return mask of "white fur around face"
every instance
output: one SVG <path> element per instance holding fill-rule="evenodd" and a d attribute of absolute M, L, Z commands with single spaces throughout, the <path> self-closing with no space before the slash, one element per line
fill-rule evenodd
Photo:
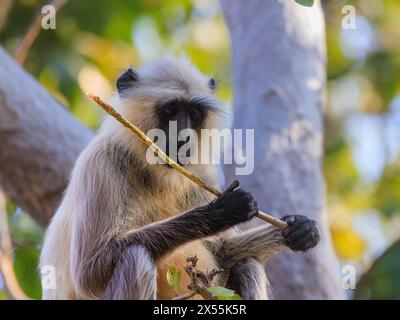
<path fill-rule="evenodd" d="M 212 107 L 201 129 L 223 129 L 230 128 L 231 118 L 227 105 L 215 97 L 215 91 L 209 87 L 210 77 L 204 75 L 184 56 L 177 58 L 167 54 L 162 59 L 151 62 L 135 70 L 138 80 L 132 83 L 132 87 L 124 90 L 122 96 L 115 94 L 109 102 L 126 118 L 146 133 L 150 130 L 156 128 L 157 121 L 155 109 L 158 103 L 167 101 L 176 98 L 192 99 L 196 98 L 204 100 Z M 139 155 L 143 155 L 143 160 L 148 147 L 131 132 L 109 115 L 102 124 L 101 133 L 127 145 Z M 204 178 L 210 180 L 208 176 L 214 176 L 217 169 L 214 165 L 190 165 L 186 167 L 194 173 L 204 175 Z M 180 177 L 178 173 L 173 170 L 166 171 L 163 167 L 153 167 L 152 170 L 159 170 L 163 178 L 171 179 L 172 174 L 176 176 L 174 180 L 179 183 L 185 183 L 185 177 Z M 199 135 L 196 157 L 203 152 L 211 152 L 208 150 L 200 150 L 201 139 Z M 210 183 L 216 183 L 211 179 Z M 148 166 L 147 162 L 142 165 Z"/>

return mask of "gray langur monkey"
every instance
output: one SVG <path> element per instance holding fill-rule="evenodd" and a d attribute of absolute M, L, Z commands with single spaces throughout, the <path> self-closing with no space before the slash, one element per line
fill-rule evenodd
<path fill-rule="evenodd" d="M 171 299 L 176 293 L 167 285 L 166 272 L 171 265 L 183 270 L 188 255 L 198 255 L 198 269 L 222 268 L 225 272 L 216 278 L 216 284 L 231 288 L 240 294 L 243 299 L 268 299 L 268 283 L 263 264 L 271 255 L 286 247 L 296 251 L 305 251 L 315 246 L 319 240 L 319 233 L 315 222 L 303 216 L 296 215 L 284 217 L 289 226 L 283 231 L 268 224 L 242 232 L 237 232 L 234 227 L 251 219 L 257 213 L 257 204 L 251 194 L 239 188 L 237 182 L 233 183 L 217 198 L 202 189 L 174 170 L 163 164 L 149 164 L 145 157 L 147 146 L 113 118 L 107 116 L 99 133 L 81 154 L 76 162 L 64 197 L 47 230 L 40 259 L 40 269 L 51 265 L 55 271 L 55 286 L 43 287 L 43 299 Z M 154 128 L 168 129 L 168 121 L 177 121 L 178 130 L 189 128 L 195 130 L 224 127 L 226 112 L 215 95 L 215 81 L 201 74 L 187 59 L 168 56 L 135 70 L 130 68 L 120 76 L 116 84 L 118 93 L 111 102 L 126 118 L 146 132 Z M 218 168 L 214 165 L 188 163 L 187 168 L 210 184 L 218 187 Z M 180 291 L 184 293 L 190 280 L 183 271 Z"/>

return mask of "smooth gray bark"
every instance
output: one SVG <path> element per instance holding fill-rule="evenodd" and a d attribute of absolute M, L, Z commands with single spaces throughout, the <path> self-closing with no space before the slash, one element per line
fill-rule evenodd
<path fill-rule="evenodd" d="M 258 201 L 260 209 L 278 216 L 302 214 L 317 220 L 322 234 L 322 241 L 314 250 L 305 254 L 285 253 L 278 256 L 268 263 L 267 268 L 274 298 L 279 299 L 335 299 L 343 297 L 339 279 L 339 265 L 333 250 L 329 233 L 327 220 L 324 214 L 325 188 L 322 171 L 323 141 L 323 127 L 322 112 L 326 73 L 325 35 L 323 15 L 318 0 L 313 8 L 302 7 L 291 0 L 221 0 L 223 10 L 231 36 L 234 96 L 234 128 L 255 128 L 255 172 L 249 176 L 235 176 L 233 166 L 225 166 L 226 180 L 229 182 L 236 178 L 240 180 L 243 188 L 252 192 Z M 264 223 L 257 219 L 251 226 Z"/>
<path fill-rule="evenodd" d="M 93 133 L 74 119 L 68 111 L 56 101 L 24 70 L 0 47 L 0 185 L 4 192 L 22 208 L 32 215 L 43 227 L 47 224 L 59 202 L 75 160 L 81 151 L 90 140 Z"/>

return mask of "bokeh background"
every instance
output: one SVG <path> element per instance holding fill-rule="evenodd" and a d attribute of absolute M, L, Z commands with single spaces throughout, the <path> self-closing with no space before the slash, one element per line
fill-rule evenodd
<path fill-rule="evenodd" d="M 342 266 L 351 265 L 357 269 L 357 288 L 346 290 L 348 296 L 357 299 L 381 298 L 400 299 L 400 70 L 400 2 L 396 0 L 373 0 L 341 1 L 322 1 L 325 13 L 328 56 L 328 77 L 325 113 L 325 153 L 324 168 L 327 190 L 327 213 L 329 217 L 334 245 Z M 70 0 L 57 15 L 57 30 L 42 30 L 29 52 L 24 65 L 33 76 L 84 124 L 94 129 L 98 128 L 102 115 L 100 109 L 88 100 L 83 93 L 89 91 L 106 98 L 113 94 L 115 80 L 121 71 L 129 65 L 137 66 L 168 51 L 178 54 L 184 51 L 202 71 L 215 77 L 219 85 L 219 96 L 228 102 L 232 99 L 229 37 L 217 0 L 190 0 L 82 1 Z M 14 268 L 21 287 L 30 298 L 40 299 L 40 286 L 36 269 L 44 231 L 11 201 L 6 201 L 14 249 Z M 0 42 L 10 54 L 14 54 L 22 38 L 45 1 L 33 0 L 0 0 Z M 341 27 L 343 5 L 354 5 L 357 14 L 356 29 L 347 31 Z M 3 283 L 0 276 L 0 299 L 9 298 L 3 289 Z"/>

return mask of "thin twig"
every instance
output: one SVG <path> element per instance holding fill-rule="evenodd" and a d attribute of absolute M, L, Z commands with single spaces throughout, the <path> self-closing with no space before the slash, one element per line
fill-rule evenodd
<path fill-rule="evenodd" d="M 90 93 L 87 93 L 88 96 L 108 113 L 108 114 L 112 116 L 127 128 L 136 134 L 140 139 L 144 141 L 159 158 L 182 174 L 201 187 L 207 190 L 211 193 L 217 196 L 221 195 L 220 191 L 210 186 L 199 177 L 188 171 L 172 159 L 149 138 L 141 130 L 120 114 L 110 105 L 101 100 L 99 97 L 94 95 Z M 267 222 L 268 222 L 281 229 L 287 228 L 287 223 L 263 212 L 259 210 L 257 217 Z"/>
<path fill-rule="evenodd" d="M 40 12 L 36 17 L 30 26 L 27 32 L 23 38 L 18 49 L 16 53 L 16 60 L 22 65 L 23 65 L 27 55 L 32 45 L 39 34 L 42 27 L 42 19 L 44 15 Z M 57 13 L 69 0 L 53 0 L 49 5 L 53 6 Z"/>
<path fill-rule="evenodd" d="M 183 294 L 172 299 L 175 300 L 184 300 L 189 299 L 198 294 L 205 300 L 216 300 L 212 293 L 208 290 L 212 285 L 213 278 L 224 271 L 221 269 L 212 269 L 214 270 L 204 272 L 199 270 L 196 268 L 198 259 L 197 256 L 190 256 L 186 258 L 187 266 L 185 267 L 185 271 L 190 277 L 191 281 L 188 285 L 189 292 Z"/>
<path fill-rule="evenodd" d="M 5 196 L 0 189 L 0 271 L 4 279 L 5 285 L 7 291 L 11 297 L 17 300 L 25 300 L 29 299 L 20 287 L 18 281 L 14 272 L 11 251 L 12 253 L 12 244 L 8 226 L 8 222 L 6 210 L 6 201 Z"/>
<path fill-rule="evenodd" d="M 186 300 L 191 298 L 197 294 L 199 294 L 195 291 L 190 291 L 186 293 L 179 296 L 173 298 L 172 300 Z"/>

